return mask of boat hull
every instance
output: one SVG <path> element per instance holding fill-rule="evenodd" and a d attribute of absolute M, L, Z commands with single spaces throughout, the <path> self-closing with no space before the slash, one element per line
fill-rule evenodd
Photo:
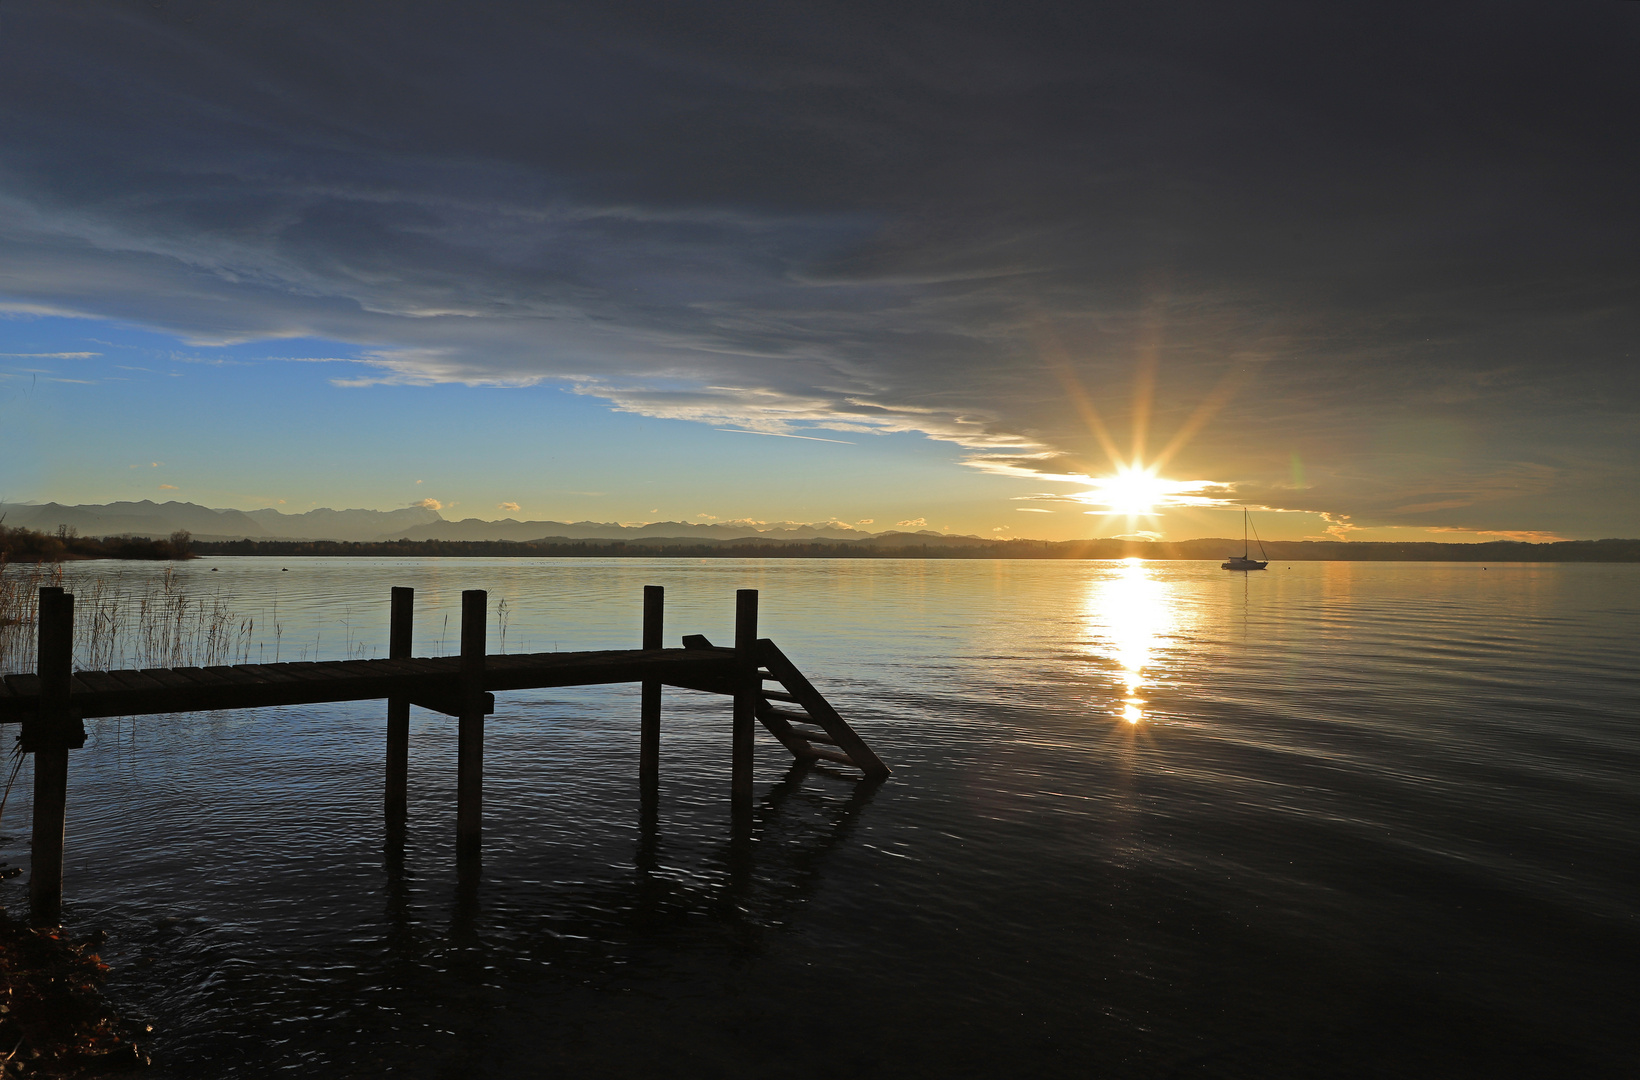
<path fill-rule="evenodd" d="M 1266 570 L 1268 563 L 1239 557 L 1231 557 L 1222 564 L 1222 568 L 1228 570 L 1245 571 Z"/>

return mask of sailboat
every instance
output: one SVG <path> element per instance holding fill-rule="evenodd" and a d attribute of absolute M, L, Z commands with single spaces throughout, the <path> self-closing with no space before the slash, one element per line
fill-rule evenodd
<path fill-rule="evenodd" d="M 1228 570 L 1244 571 L 1265 570 L 1268 564 L 1267 555 L 1262 547 L 1262 541 L 1258 539 L 1261 555 L 1265 555 L 1265 561 L 1252 560 L 1249 556 L 1247 542 L 1248 522 L 1248 510 L 1244 506 L 1244 553 L 1239 556 L 1232 555 L 1227 557 L 1221 568 Z"/>

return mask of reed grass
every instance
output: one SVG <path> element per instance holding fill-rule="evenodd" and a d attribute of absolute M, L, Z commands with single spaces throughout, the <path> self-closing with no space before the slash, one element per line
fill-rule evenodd
<path fill-rule="evenodd" d="M 168 566 L 162 576 L 143 575 L 139 580 L 98 578 L 76 582 L 74 665 L 78 670 L 199 666 L 249 662 L 255 622 L 232 611 L 220 595 L 191 596 L 181 579 Z M 0 674 L 33 670 L 35 659 L 39 587 L 64 584 L 62 566 L 51 564 L 0 564 Z"/>
<path fill-rule="evenodd" d="M 39 588 L 62 585 L 64 568 L 59 564 L 36 562 L 14 564 L 0 557 L 0 674 L 27 669 L 33 665 L 38 607 Z"/>

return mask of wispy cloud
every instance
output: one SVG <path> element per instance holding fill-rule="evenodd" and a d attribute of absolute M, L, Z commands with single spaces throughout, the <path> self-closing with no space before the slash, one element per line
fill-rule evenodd
<path fill-rule="evenodd" d="M 498 509 L 506 512 L 515 513 L 521 511 L 521 504 L 514 501 L 505 501 L 496 505 Z"/>
<path fill-rule="evenodd" d="M 21 302 L 8 300 L 0 300 L 0 318 L 85 317 L 96 317 L 94 310 L 81 310 L 42 303 Z"/>
<path fill-rule="evenodd" d="M 749 429 L 739 428 L 720 427 L 715 430 L 736 433 L 740 433 L 797 439 L 813 441 L 852 445 L 850 441 L 803 435 L 787 432 L 758 431 Z"/>
<path fill-rule="evenodd" d="M 11 358 L 56 359 L 89 359 L 104 355 L 99 352 L 40 352 L 36 353 L 0 353 L 0 357 Z"/>
<path fill-rule="evenodd" d="M 257 365 L 255 361 L 235 358 L 221 357 L 211 357 L 174 353 L 169 356 L 170 361 L 198 365 L 222 367 L 248 367 Z"/>

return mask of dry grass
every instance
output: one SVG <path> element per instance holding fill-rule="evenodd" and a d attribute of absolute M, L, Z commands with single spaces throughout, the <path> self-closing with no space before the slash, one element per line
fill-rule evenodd
<path fill-rule="evenodd" d="M 48 586 L 62 586 L 63 570 L 61 564 L 35 563 L 12 564 L 0 558 L 0 673 L 27 670 L 33 666 L 39 589 Z"/>
<path fill-rule="evenodd" d="M 168 566 L 164 574 L 135 580 L 98 578 L 75 584 L 75 665 L 78 670 L 195 666 L 249 662 L 254 621 L 234 614 L 219 595 L 191 597 L 182 580 Z M 63 570 L 55 564 L 0 564 L 0 673 L 32 670 L 34 664 L 39 587 L 63 584 Z"/>

